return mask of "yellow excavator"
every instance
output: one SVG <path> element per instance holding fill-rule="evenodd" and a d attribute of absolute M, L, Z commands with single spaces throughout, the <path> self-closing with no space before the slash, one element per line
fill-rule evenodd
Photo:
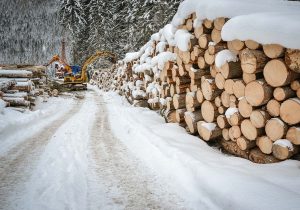
<path fill-rule="evenodd" d="M 81 68 L 78 66 L 71 66 L 69 65 L 57 55 L 53 56 L 53 57 L 46 66 L 50 65 L 54 62 L 58 62 L 62 65 L 63 65 L 65 72 L 63 85 L 73 90 L 86 89 L 88 80 L 89 80 L 87 72 L 87 67 L 97 59 L 101 57 L 110 58 L 112 63 L 115 63 L 117 59 L 116 55 L 114 53 L 106 51 L 97 51 L 96 53 L 92 55 L 86 60 Z"/>

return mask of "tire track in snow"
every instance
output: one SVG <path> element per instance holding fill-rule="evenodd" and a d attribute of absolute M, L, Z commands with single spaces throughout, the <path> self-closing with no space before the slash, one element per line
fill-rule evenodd
<path fill-rule="evenodd" d="M 10 150 L 6 155 L 0 157 L 0 209 L 10 209 L 11 207 L 18 209 L 22 207 L 18 206 L 10 206 L 15 202 L 9 199 L 14 198 L 15 201 L 20 197 L 24 189 L 23 185 L 30 177 L 32 171 L 35 167 L 35 165 L 51 137 L 55 131 L 79 110 L 84 102 L 78 100 L 77 104 L 75 104 L 73 108 L 58 119 L 57 119 L 33 137 L 29 138 Z M 34 124 L 28 128 L 29 129 L 34 129 Z"/>
<path fill-rule="evenodd" d="M 90 162 L 89 166 L 90 178 L 88 181 L 88 209 L 183 209 L 183 201 L 173 193 L 168 191 L 167 186 L 163 184 L 157 179 L 155 175 L 151 173 L 149 169 L 143 167 L 142 165 L 119 140 L 114 137 L 110 128 L 108 120 L 108 115 L 103 98 L 101 96 L 96 98 L 99 109 L 97 113 L 93 131 L 91 135 L 90 146 Z"/>

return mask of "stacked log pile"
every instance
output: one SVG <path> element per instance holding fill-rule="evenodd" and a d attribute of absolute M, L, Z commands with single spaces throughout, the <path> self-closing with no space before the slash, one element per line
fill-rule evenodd
<path fill-rule="evenodd" d="M 0 69 L 0 99 L 6 102 L 6 106 L 29 109 L 35 105 L 36 96 L 41 95 L 45 95 L 45 90 L 46 88 L 45 81 L 39 72 L 35 67 L 33 71 L 21 69 Z M 24 109 L 19 109 L 22 110 Z"/>
<path fill-rule="evenodd" d="M 118 68 L 120 69 L 115 79 L 115 88 L 128 98 L 135 98 L 135 89 L 145 93 L 142 98 L 147 101 L 151 109 L 161 111 L 168 122 L 176 122 L 186 128 L 188 132 L 194 135 L 199 135 L 203 141 L 218 141 L 227 152 L 250 160 L 259 163 L 271 163 L 290 158 L 299 152 L 300 138 L 300 50 L 294 49 L 287 49 L 277 44 L 261 44 L 251 40 L 240 40 L 226 41 L 222 40 L 221 33 L 222 28 L 228 18 L 218 18 L 214 20 L 203 20 L 201 26 L 193 27 L 197 15 L 193 14 L 176 30 L 189 35 L 187 49 L 183 50 L 179 43 L 172 45 L 165 42 L 166 38 L 162 39 L 157 39 L 153 36 L 146 49 L 120 62 Z M 154 63 L 162 53 L 169 53 L 176 55 L 176 59 L 164 60 L 164 65 Z M 145 57 L 152 59 L 151 65 L 146 61 Z"/>

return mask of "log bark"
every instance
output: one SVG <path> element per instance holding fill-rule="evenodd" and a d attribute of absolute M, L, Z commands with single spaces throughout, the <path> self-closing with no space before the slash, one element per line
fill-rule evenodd
<path fill-rule="evenodd" d="M 251 160 L 253 162 L 262 164 L 266 164 L 279 162 L 279 160 L 272 155 L 268 155 L 263 153 L 258 149 L 260 148 L 254 148 L 252 149 L 251 150 L 249 156 L 249 160 Z"/>
<path fill-rule="evenodd" d="M 30 106 L 30 102 L 26 100 L 22 97 L 3 97 L 2 99 L 7 102 L 9 102 L 10 106 L 23 106 L 28 107 Z"/>
<path fill-rule="evenodd" d="M 285 62 L 289 68 L 291 70 L 295 72 L 300 73 L 300 50 L 298 50 L 288 49 L 285 54 Z"/>
<path fill-rule="evenodd" d="M 285 52 L 285 48 L 280 45 L 276 44 L 267 44 L 263 45 L 263 50 L 266 55 L 267 56 L 272 59 L 280 57 L 283 57 Z"/>
<path fill-rule="evenodd" d="M 279 87 L 275 88 L 273 94 L 274 98 L 278 101 L 283 101 L 289 98 L 296 96 L 296 94 L 294 90 L 293 90 L 288 86 L 284 87 Z"/>
<path fill-rule="evenodd" d="M 223 50 L 227 49 L 227 43 L 225 42 L 219 42 L 221 43 L 210 45 L 208 46 L 208 50 L 209 54 L 214 55 Z"/>
<path fill-rule="evenodd" d="M 251 50 L 247 48 L 240 52 L 239 56 L 241 63 L 241 65 L 243 72 L 251 74 L 256 73 L 262 71 L 268 60 L 269 60 L 266 55 L 262 52 L 258 50 Z"/>
<path fill-rule="evenodd" d="M 300 99 L 298 98 L 292 98 L 283 102 L 280 107 L 280 116 L 283 121 L 291 125 L 294 125 L 299 123 L 300 121 Z"/>
<path fill-rule="evenodd" d="M 290 84 L 293 80 L 295 80 L 300 77 L 300 74 L 298 74 L 292 71 L 290 71 L 286 65 L 283 60 L 279 59 L 274 59 L 270 61 L 269 61 L 264 68 L 263 74 L 264 72 L 264 77 L 268 84 L 274 87 L 277 87 L 286 85 Z"/>
<path fill-rule="evenodd" d="M 31 78 L 33 76 L 31 71 L 21 70 L 1 70 L 0 68 L 0 77 L 11 78 Z"/>
<path fill-rule="evenodd" d="M 257 81 L 253 81 L 246 85 L 245 90 L 245 97 L 250 105 L 255 106 L 260 106 L 265 104 L 272 98 L 273 94 L 273 88 L 266 83 L 266 81 L 262 80 L 255 80 Z"/>
<path fill-rule="evenodd" d="M 225 79 L 238 78 L 242 76 L 243 72 L 241 68 L 241 63 L 239 62 L 227 62 L 221 66 L 221 72 Z"/>
<path fill-rule="evenodd" d="M 262 135 L 263 133 L 264 135 L 264 129 L 262 128 L 259 129 L 253 126 L 253 125 L 249 119 L 246 119 L 242 121 L 241 125 L 241 129 L 242 133 L 247 139 L 251 140 L 255 140 L 257 137 Z"/>
<path fill-rule="evenodd" d="M 173 96 L 173 100 L 174 108 L 176 109 L 185 108 L 185 100 L 186 94 L 176 94 Z"/>
<path fill-rule="evenodd" d="M 249 155 L 249 151 L 247 150 L 241 150 L 238 146 L 236 142 L 230 141 L 221 140 L 220 143 L 223 149 L 227 152 L 233 155 L 247 159 L 248 159 Z"/>

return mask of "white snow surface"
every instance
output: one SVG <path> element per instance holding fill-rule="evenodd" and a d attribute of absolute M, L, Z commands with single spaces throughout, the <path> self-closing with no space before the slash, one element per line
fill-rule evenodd
<path fill-rule="evenodd" d="M 28 111 L 24 113 L 19 112 L 9 108 L 3 108 L 0 114 L 0 156 L 5 155 L 6 152 L 26 139 L 34 135 L 42 129 L 57 119 L 74 106 L 74 102 L 72 98 L 67 99 L 57 98 L 50 98 L 47 103 L 41 103 L 39 99 L 37 99 L 37 106 L 34 111 Z M 31 124 L 37 124 L 34 130 L 27 128 Z M 48 121 L 43 120 L 43 118 L 48 118 Z M 62 107 L 60 103 L 64 104 Z"/>
<path fill-rule="evenodd" d="M 185 130 L 177 124 L 170 123 L 166 124 L 163 118 L 156 113 L 146 108 L 139 108 L 133 107 L 127 103 L 126 99 L 121 97 L 115 93 L 107 93 L 104 95 L 109 113 L 109 120 L 113 131 L 118 138 L 140 159 L 146 163 L 146 165 L 168 180 L 174 190 L 188 203 L 186 207 L 192 209 L 226 209 L 237 210 L 270 209 L 274 210 L 291 209 L 299 209 L 300 165 L 299 161 L 289 160 L 283 162 L 266 165 L 255 164 L 245 159 L 225 155 L 216 149 L 209 146 L 197 137 L 187 134 Z"/>
<path fill-rule="evenodd" d="M 238 57 L 237 54 L 231 51 L 226 49 L 227 50 L 223 50 L 219 52 L 218 52 L 215 58 L 215 63 L 218 68 L 219 68 L 227 62 L 236 62 L 238 61 Z"/>
<path fill-rule="evenodd" d="M 232 115 L 238 112 L 239 112 L 238 108 L 235 107 L 231 107 L 227 109 L 225 113 L 226 118 L 230 118 L 231 116 Z"/>
<path fill-rule="evenodd" d="M 289 140 L 285 139 L 281 139 L 277 140 L 272 144 L 277 145 L 288 148 L 289 151 L 293 151 L 294 150 L 294 146 L 293 145 Z"/>
<path fill-rule="evenodd" d="M 0 69 L 0 73 L 3 75 L 10 74 L 26 74 L 24 75 L 28 74 L 32 74 L 32 72 L 31 71 L 23 70 L 8 70 Z"/>

